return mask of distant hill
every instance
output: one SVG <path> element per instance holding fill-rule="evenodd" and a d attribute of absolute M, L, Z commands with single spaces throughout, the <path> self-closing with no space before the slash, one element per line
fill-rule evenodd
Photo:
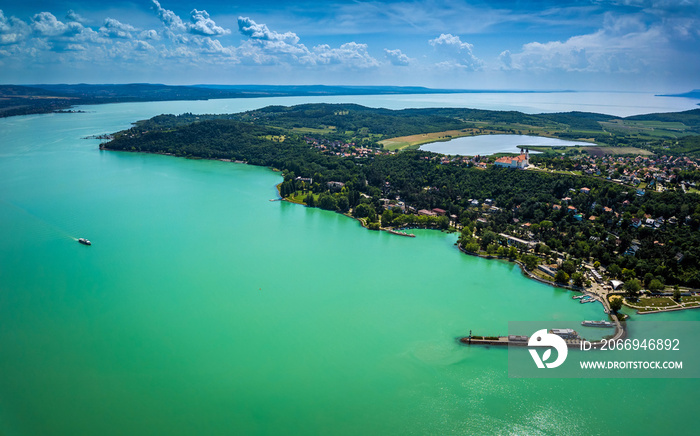
<path fill-rule="evenodd" d="M 661 95 L 659 96 L 670 97 L 680 97 L 691 98 L 700 99 L 700 89 L 696 89 L 689 92 L 678 94 L 671 94 Z"/>
<path fill-rule="evenodd" d="M 689 127 L 696 128 L 700 127 L 700 108 L 686 111 L 671 113 L 656 113 L 632 116 L 625 118 L 626 120 L 639 121 L 650 121 L 673 122 L 679 122 Z"/>
<path fill-rule="evenodd" d="M 434 89 L 418 87 L 378 86 L 334 86 L 312 85 L 305 86 L 287 85 L 212 85 L 174 86 L 159 84 L 134 83 L 132 84 L 54 84 L 32 85 L 0 85 L 0 117 L 37 113 L 43 113 L 66 109 L 74 105 L 100 104 L 119 102 L 187 100 L 205 100 L 209 99 L 302 96 L 407 94 L 477 92 L 498 92 L 496 91 L 476 91 L 445 89 Z"/>

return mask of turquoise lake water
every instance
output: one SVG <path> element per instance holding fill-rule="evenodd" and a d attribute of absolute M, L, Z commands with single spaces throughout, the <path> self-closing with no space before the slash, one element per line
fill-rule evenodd
<path fill-rule="evenodd" d="M 689 410 L 700 386 L 699 380 L 509 379 L 506 349 L 459 346 L 455 338 L 469 333 L 505 334 L 509 321 L 602 319 L 600 304 L 577 304 L 570 293 L 527 280 L 513 264 L 464 256 L 454 246 L 456 235 L 418 230 L 414 239 L 363 230 L 356 221 L 334 213 L 273 201 L 281 175 L 265 168 L 214 161 L 196 161 L 163 156 L 99 151 L 97 140 L 82 137 L 124 129 L 133 121 L 162 113 L 236 111 L 274 103 L 273 100 L 143 103 L 84 107 L 89 113 L 25 116 L 0 121 L 0 435 L 55 435 L 404 434 L 609 434 L 692 433 L 697 425 Z M 654 320 L 700 320 L 700 311 L 654 315 Z M 76 243 L 78 236 L 92 240 L 91 248 Z M 676 413 L 659 413 L 670 404 Z M 302 99 L 275 99 L 275 104 Z"/>

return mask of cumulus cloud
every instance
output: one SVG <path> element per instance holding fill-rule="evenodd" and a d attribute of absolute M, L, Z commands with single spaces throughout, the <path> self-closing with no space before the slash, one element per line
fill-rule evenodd
<path fill-rule="evenodd" d="M 316 61 L 321 64 L 341 64 L 352 67 L 366 68 L 379 66 L 379 62 L 368 53 L 366 44 L 361 44 L 354 42 L 350 42 L 341 45 L 339 48 L 332 49 L 327 45 L 321 45 L 314 47 L 314 53 Z"/>
<path fill-rule="evenodd" d="M 573 72 L 604 72 L 608 73 L 627 72 L 640 72 L 650 66 L 663 62 L 663 57 L 668 48 L 668 32 L 659 25 L 647 25 L 637 17 L 619 17 L 607 16 L 604 27 L 590 34 L 574 36 L 564 41 L 533 42 L 523 45 L 520 52 L 509 54 L 509 62 L 502 62 L 503 68 L 521 70 L 555 70 Z M 501 61 L 507 58 L 502 56 Z"/>
<path fill-rule="evenodd" d="M 106 18 L 103 26 L 99 30 L 104 34 L 110 37 L 130 39 L 132 38 L 132 33 L 138 30 L 130 25 L 122 23 L 115 19 L 110 18 Z"/>
<path fill-rule="evenodd" d="M 151 29 L 149 30 L 145 30 L 139 33 L 139 39 L 144 40 L 160 40 L 160 36 L 156 30 Z"/>
<path fill-rule="evenodd" d="M 460 51 L 465 50 L 471 52 L 473 45 L 467 43 L 463 43 L 458 36 L 455 36 L 451 34 L 442 34 L 437 38 L 428 41 L 433 47 L 446 47 L 453 50 Z"/>
<path fill-rule="evenodd" d="M 29 26 L 24 22 L 14 17 L 6 17 L 1 9 L 0 12 L 0 45 L 5 45 L 16 44 L 23 40 L 30 31 Z M 9 55 L 9 51 L 5 53 Z"/>
<path fill-rule="evenodd" d="M 190 32 L 207 36 L 217 36 L 226 35 L 231 33 L 230 29 L 225 29 L 219 26 L 213 21 L 205 10 L 199 11 L 195 8 L 191 13 L 192 24 L 189 26 Z"/>
<path fill-rule="evenodd" d="M 281 41 L 290 44 L 297 44 L 299 41 L 299 37 L 293 32 L 280 33 L 269 30 L 265 24 L 258 24 L 248 17 L 239 17 L 238 20 L 239 29 L 240 33 L 250 38 L 265 41 Z"/>
<path fill-rule="evenodd" d="M 230 30 L 217 25 L 205 9 L 201 11 L 193 9 L 190 14 L 191 23 L 186 23 L 176 14 L 173 11 L 163 8 L 157 0 L 152 0 L 153 8 L 165 26 L 173 33 L 189 33 L 202 36 L 221 36 L 231 34 Z"/>
<path fill-rule="evenodd" d="M 245 58 L 255 63 L 262 64 L 273 64 L 286 63 L 306 65 L 341 65 L 351 68 L 368 68 L 378 66 L 379 62 L 369 54 L 367 45 L 354 42 L 346 43 L 337 48 L 333 48 L 327 44 L 317 45 L 311 51 L 303 44 L 299 42 L 300 38 L 293 32 L 280 33 L 270 29 L 264 24 L 259 24 L 248 17 L 238 17 L 239 32 L 250 39 L 240 46 L 239 52 Z"/>
<path fill-rule="evenodd" d="M 157 0 L 152 0 L 153 7 L 156 11 L 159 17 L 166 27 L 173 31 L 178 31 L 183 32 L 187 30 L 187 27 L 180 17 L 178 16 L 172 11 L 164 9 L 161 5 Z"/>
<path fill-rule="evenodd" d="M 399 49 L 389 50 L 391 49 L 384 49 L 385 57 L 389 60 L 392 65 L 399 66 L 405 66 L 409 65 L 410 61 L 409 57 L 406 55 Z"/>
<path fill-rule="evenodd" d="M 65 19 L 68 21 L 77 22 L 83 24 L 87 24 L 87 20 L 72 10 L 69 10 L 66 15 Z"/>
<path fill-rule="evenodd" d="M 68 26 L 59 20 L 52 14 L 48 12 L 42 12 L 33 16 L 31 26 L 34 31 L 44 36 L 55 36 L 60 35 L 66 32 L 68 28 Z"/>
<path fill-rule="evenodd" d="M 449 57 L 450 59 L 439 64 L 440 67 L 452 67 L 465 69 L 475 71 L 483 68 L 484 62 L 472 54 L 473 45 L 466 42 L 462 42 L 459 37 L 451 34 L 441 34 L 439 37 L 429 40 L 428 43 Z"/>

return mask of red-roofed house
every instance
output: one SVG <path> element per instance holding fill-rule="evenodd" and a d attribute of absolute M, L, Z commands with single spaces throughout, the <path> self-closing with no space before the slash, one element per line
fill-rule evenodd
<path fill-rule="evenodd" d="M 512 168 L 518 168 L 523 169 L 529 165 L 529 152 L 527 151 L 515 157 L 507 156 L 496 159 L 493 165 L 498 166 Z"/>

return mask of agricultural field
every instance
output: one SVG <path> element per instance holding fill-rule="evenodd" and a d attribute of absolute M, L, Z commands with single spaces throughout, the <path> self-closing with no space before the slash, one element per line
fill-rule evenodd
<path fill-rule="evenodd" d="M 639 135 L 663 138 L 677 138 L 682 136 L 686 136 L 690 134 L 695 134 L 690 128 L 681 122 L 647 121 L 615 119 L 607 122 L 601 121 L 600 123 L 605 131 L 627 135 Z"/>

